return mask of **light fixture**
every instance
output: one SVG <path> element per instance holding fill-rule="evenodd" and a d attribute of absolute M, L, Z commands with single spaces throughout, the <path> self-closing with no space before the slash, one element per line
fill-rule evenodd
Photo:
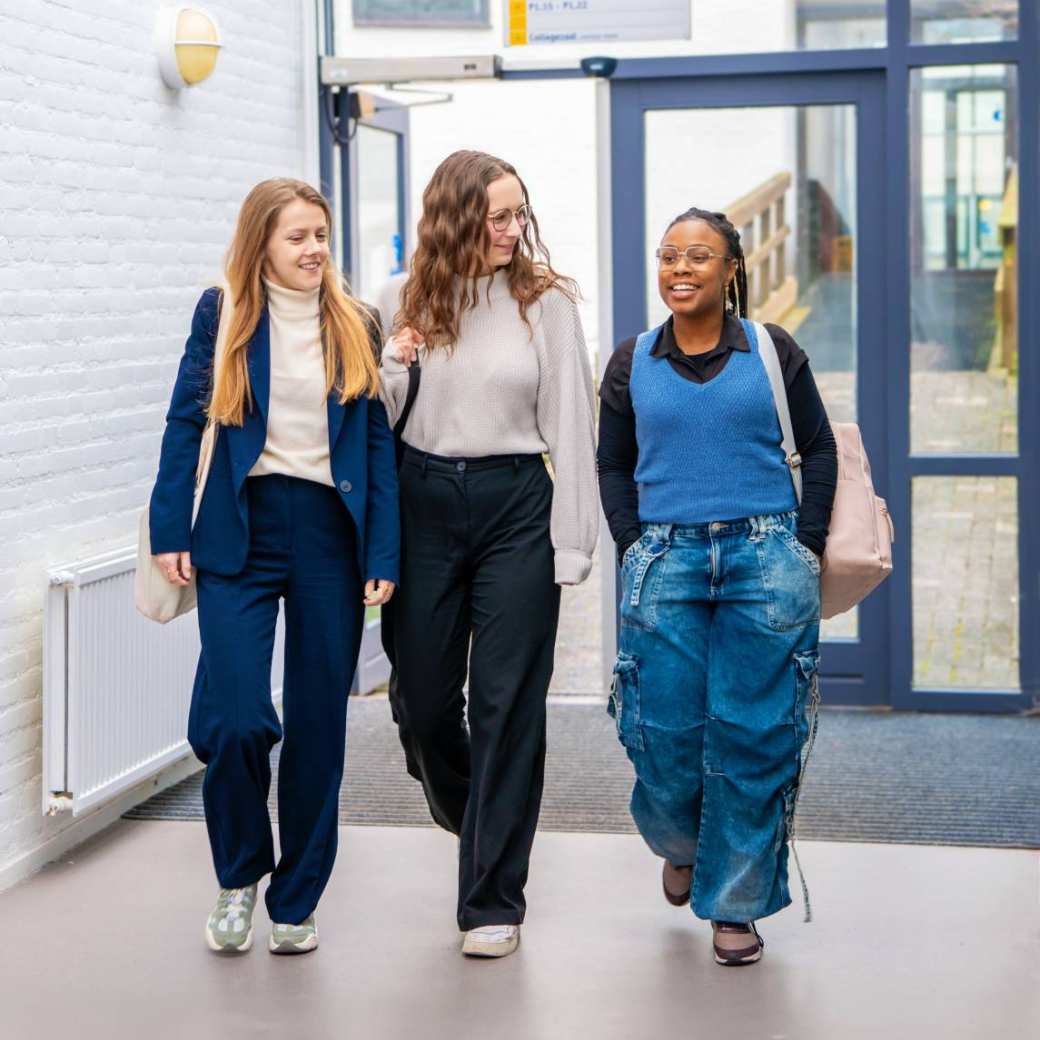
<path fill-rule="evenodd" d="M 214 70 L 221 45 L 218 26 L 213 17 L 203 9 L 178 5 L 159 8 L 153 41 L 162 80 L 169 88 L 178 89 L 200 83 L 210 76 Z"/>

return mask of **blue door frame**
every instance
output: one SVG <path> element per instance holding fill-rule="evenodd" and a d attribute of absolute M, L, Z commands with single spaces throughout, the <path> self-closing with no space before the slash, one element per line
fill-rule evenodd
<path fill-rule="evenodd" d="M 867 273 L 883 270 L 885 196 L 884 75 L 877 71 L 816 74 L 793 73 L 696 78 L 685 77 L 623 80 L 611 83 L 611 140 L 625 143 L 612 155 L 612 248 L 615 261 L 613 287 L 614 339 L 619 342 L 645 329 L 647 308 L 644 205 L 646 169 L 653 157 L 645 155 L 645 114 L 651 110 L 854 104 L 856 113 L 857 256 L 857 312 L 861 315 L 884 314 L 884 288 L 881 279 Z M 828 643 L 821 659 L 821 680 L 827 703 L 856 705 L 888 703 L 890 688 L 886 653 L 889 588 L 884 585 L 860 607 L 858 639 Z M 872 362 L 885 350 L 884 327 L 875 321 L 857 322 L 857 412 L 878 488 L 887 488 L 885 367 Z"/>
<path fill-rule="evenodd" d="M 1018 39 L 1004 42 L 932 45 L 910 44 L 911 0 L 887 0 L 888 46 L 883 48 L 656 58 L 620 60 L 611 80 L 615 341 L 642 329 L 645 311 L 643 215 L 644 142 L 641 113 L 647 108 L 857 102 L 859 207 L 876 206 L 859 225 L 859 304 L 875 307 L 859 313 L 880 315 L 876 370 L 866 365 L 864 330 L 860 328 L 859 412 L 879 488 L 887 498 L 898 525 L 894 576 L 863 606 L 860 648 L 828 643 L 825 656 L 829 702 L 884 702 L 895 708 L 934 711 L 1019 712 L 1040 707 L 1040 542 L 1033 519 L 1040 511 L 1040 251 L 1032 246 L 1040 232 L 1040 124 L 1035 116 L 1040 99 L 1040 10 L 1033 0 L 1020 3 Z M 912 68 L 991 63 L 1016 65 L 1022 116 L 1019 128 L 1020 183 L 1019 249 L 1019 453 L 1015 455 L 912 455 L 910 451 L 910 171 L 909 85 Z M 911 511 L 911 489 L 914 476 L 1011 476 L 1018 480 L 1020 690 L 913 689 Z M 572 70 L 506 72 L 506 78 L 571 78 L 582 73 Z"/>

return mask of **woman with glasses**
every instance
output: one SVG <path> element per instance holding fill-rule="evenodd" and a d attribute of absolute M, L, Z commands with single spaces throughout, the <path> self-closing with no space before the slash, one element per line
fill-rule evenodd
<path fill-rule="evenodd" d="M 739 233 L 723 214 L 692 208 L 671 222 L 657 251 L 659 293 L 672 314 L 663 325 L 621 344 L 610 359 L 602 384 L 598 461 L 601 498 L 621 563 L 621 630 L 610 709 L 636 774 L 630 810 L 648 846 L 663 859 L 663 894 L 673 905 L 690 905 L 696 917 L 712 921 L 715 961 L 726 966 L 759 961 L 763 944 L 754 922 L 790 904 L 786 862 L 805 743 L 816 708 L 821 561 L 837 477 L 836 445 L 806 357 L 789 334 L 776 325 L 755 326 L 747 321 L 747 280 Z M 799 510 L 786 457 L 763 352 L 778 354 L 802 470 L 804 496 Z"/>
<path fill-rule="evenodd" d="M 575 284 L 552 269 L 525 187 L 512 165 L 484 153 L 463 150 L 448 157 L 436 170 L 424 194 L 417 246 L 393 325 L 397 331 L 383 352 L 383 396 L 395 426 L 408 396 L 408 364 L 421 360 L 421 383 L 402 433 L 405 449 L 401 470 L 402 578 L 395 613 L 397 684 L 396 711 L 411 773 L 422 782 L 434 821 L 460 838 L 457 918 L 466 955 L 500 957 L 515 951 L 525 911 L 524 889 L 542 793 L 547 691 L 552 673 L 561 586 L 579 584 L 589 575 L 597 534 L 594 407 L 590 367 L 577 307 Z M 553 481 L 542 459 L 551 460 Z"/>

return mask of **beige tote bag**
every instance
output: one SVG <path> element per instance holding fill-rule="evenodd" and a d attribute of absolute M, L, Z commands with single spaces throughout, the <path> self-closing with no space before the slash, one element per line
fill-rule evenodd
<path fill-rule="evenodd" d="M 837 443 L 838 478 L 825 552 L 822 563 L 821 590 L 821 616 L 826 619 L 848 611 L 858 604 L 892 572 L 892 545 L 895 539 L 894 527 L 885 501 L 874 493 L 869 461 L 858 425 L 853 423 L 830 423 Z M 802 497 L 801 460 L 795 443 L 783 378 L 775 345 L 764 326 L 755 321 L 757 348 L 768 374 L 783 437 L 783 447 L 799 504 Z"/>
<path fill-rule="evenodd" d="M 146 617 L 161 624 L 165 624 L 196 608 L 196 584 L 194 572 L 187 586 L 175 585 L 169 582 L 151 552 L 149 510 L 146 506 L 140 517 L 138 548 L 134 587 L 136 609 Z M 194 492 L 191 524 L 194 528 L 209 473 L 218 430 L 217 424 L 211 418 L 206 424 L 201 438 Z M 214 351 L 214 371 L 223 354 L 232 310 L 229 293 L 225 284 L 222 292 L 217 333 Z"/>

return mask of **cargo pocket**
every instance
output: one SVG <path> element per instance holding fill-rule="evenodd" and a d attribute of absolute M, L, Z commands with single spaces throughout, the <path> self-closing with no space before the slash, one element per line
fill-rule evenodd
<path fill-rule="evenodd" d="M 801 753 L 807 741 L 814 739 L 819 699 L 818 674 L 819 652 L 815 650 L 794 653 L 795 669 L 795 703 L 794 720 L 797 748 L 801 757 L 799 778 L 804 770 L 811 748 L 811 744 L 802 758 Z"/>
<path fill-rule="evenodd" d="M 618 737 L 624 747 L 634 750 L 645 750 L 640 720 L 638 663 L 635 657 L 620 651 L 615 662 L 612 685 L 607 707 L 608 712 L 616 721 Z"/>

